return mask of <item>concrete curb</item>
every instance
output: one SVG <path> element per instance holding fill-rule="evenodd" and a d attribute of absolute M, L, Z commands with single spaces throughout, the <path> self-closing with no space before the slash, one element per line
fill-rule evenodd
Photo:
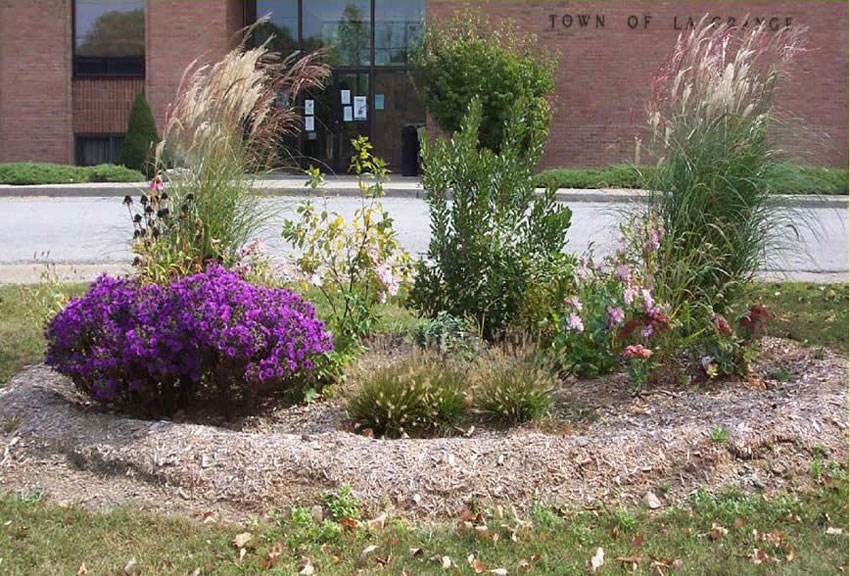
<path fill-rule="evenodd" d="M 22 186 L 0 185 L 0 198 L 55 197 L 82 198 L 87 197 L 119 197 L 136 194 L 147 187 L 147 183 L 89 183 L 83 184 L 41 185 Z M 334 197 L 354 197 L 360 194 L 355 182 L 328 182 L 320 195 L 297 181 L 277 180 L 259 180 L 255 186 L 258 194 L 268 196 L 284 196 L 303 197 L 324 195 Z M 567 203 L 623 203 L 644 202 L 649 193 L 644 190 L 616 189 L 559 189 L 556 196 L 559 201 Z M 778 195 L 773 198 L 772 203 L 777 206 L 799 208 L 825 208 L 848 209 L 850 202 L 847 196 L 797 195 Z M 385 186 L 385 197 L 419 199 L 424 198 L 424 191 L 418 183 L 406 182 L 395 185 L 391 182 Z"/>

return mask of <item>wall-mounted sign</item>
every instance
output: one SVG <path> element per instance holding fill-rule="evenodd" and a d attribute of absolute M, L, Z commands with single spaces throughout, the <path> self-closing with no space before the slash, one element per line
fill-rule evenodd
<path fill-rule="evenodd" d="M 694 29 L 700 20 L 699 16 L 672 15 L 672 20 L 666 19 L 660 23 L 653 20 L 652 14 L 647 13 L 627 15 L 624 20 L 616 15 L 606 20 L 606 14 L 595 13 L 591 14 L 566 14 L 548 14 L 548 29 L 553 30 L 600 29 L 617 28 L 640 29 L 644 30 L 659 26 L 664 26 L 675 30 Z M 751 18 L 747 16 L 711 15 L 709 21 L 716 25 L 740 26 L 745 28 L 752 25 L 757 26 L 764 25 L 768 29 L 775 32 L 783 28 L 790 28 L 793 24 L 793 17 L 772 15 L 756 16 Z"/>
<path fill-rule="evenodd" d="M 305 101 L 305 115 L 310 116 L 314 115 L 314 100 L 310 99 L 306 100 Z"/>
<path fill-rule="evenodd" d="M 352 122 L 353 120 L 353 113 L 352 106 L 345 106 L 343 110 L 344 122 Z"/>
<path fill-rule="evenodd" d="M 385 108 L 385 99 L 384 94 L 376 94 L 375 97 L 375 110 L 384 110 Z"/>
<path fill-rule="evenodd" d="M 341 90 L 341 104 L 344 105 L 349 105 L 351 102 L 351 91 L 349 90 Z"/>
<path fill-rule="evenodd" d="M 353 115 L 355 120 L 362 121 L 367 119 L 367 98 L 364 96 L 354 96 L 354 110 Z"/>
<path fill-rule="evenodd" d="M 313 132 L 315 129 L 315 122 L 314 124 L 315 117 L 313 116 L 306 116 L 305 119 L 305 131 L 309 132 Z"/>

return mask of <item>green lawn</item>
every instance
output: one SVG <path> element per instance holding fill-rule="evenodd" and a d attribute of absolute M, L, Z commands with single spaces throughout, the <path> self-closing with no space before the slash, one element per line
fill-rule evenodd
<path fill-rule="evenodd" d="M 553 186 L 560 188 L 592 189 L 597 188 L 623 188 L 628 189 L 645 187 L 653 172 L 652 166 L 641 166 L 639 171 L 630 165 L 621 164 L 608 166 L 601 168 L 569 168 L 544 170 L 535 177 L 535 184 L 540 187 Z M 781 164 L 771 171 L 770 184 L 775 194 L 803 194 L 848 195 L 848 169 L 821 168 L 788 164 Z"/>
<path fill-rule="evenodd" d="M 638 574 L 730 575 L 735 574 L 846 574 L 848 549 L 847 526 L 847 475 L 833 466 L 818 491 L 796 498 L 696 494 L 685 507 L 650 512 L 645 509 L 585 510 L 563 514 L 544 508 L 536 509 L 521 526 L 514 518 L 484 512 L 479 519 L 467 518 L 477 529 L 456 521 L 430 526 L 414 526 L 391 518 L 383 528 L 366 527 L 344 530 L 330 521 L 321 529 L 307 517 L 301 521 L 266 519 L 242 526 L 208 525 L 153 516 L 129 509 L 99 514 L 11 496 L 0 496 L 0 572 L 10 575 L 75 574 L 84 564 L 89 574 L 124 574 L 124 568 L 134 558 L 134 574 L 297 574 L 309 562 L 316 574 L 477 574 L 584 574 L 598 547 L 604 550 L 604 562 L 598 574 L 626 574 L 635 561 Z M 236 534 L 250 533 L 243 559 L 233 542 Z M 447 571 L 442 563 L 452 562 Z"/>
<path fill-rule="evenodd" d="M 756 302 L 762 303 L 769 308 L 773 316 L 767 332 L 773 336 L 792 339 L 813 346 L 828 347 L 845 354 L 848 348 L 848 308 L 850 304 L 847 284 L 822 285 L 803 283 L 764 283 L 756 286 L 753 295 Z"/>
<path fill-rule="evenodd" d="M 106 164 L 95 166 L 77 166 L 43 163 L 0 163 L 0 184 L 23 185 L 101 182 L 143 182 L 147 179 L 141 172 L 121 166 Z"/>

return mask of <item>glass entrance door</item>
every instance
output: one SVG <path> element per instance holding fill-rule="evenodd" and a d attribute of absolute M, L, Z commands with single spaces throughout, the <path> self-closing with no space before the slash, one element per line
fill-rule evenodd
<path fill-rule="evenodd" d="M 372 112 L 370 104 L 370 74 L 367 70 L 346 71 L 334 71 L 325 88 L 320 91 L 313 91 L 305 97 L 303 106 L 305 115 L 304 131 L 302 135 L 303 149 L 302 167 L 313 165 L 325 172 L 343 173 L 347 171 L 354 152 L 351 142 L 361 136 L 371 137 Z"/>

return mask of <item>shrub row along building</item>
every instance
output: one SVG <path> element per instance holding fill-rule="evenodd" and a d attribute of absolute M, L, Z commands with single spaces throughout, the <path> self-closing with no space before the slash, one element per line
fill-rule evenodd
<path fill-rule="evenodd" d="M 143 90 L 161 127 L 186 66 L 195 60 L 214 61 L 239 41 L 243 27 L 268 13 L 271 20 L 256 31 L 259 39 L 273 32 L 275 47 L 283 51 L 324 48 L 334 71 L 325 91 L 305 98 L 305 131 L 290 145 L 295 154 L 334 172 L 345 169 L 353 136 L 367 135 L 395 170 L 403 164 L 403 127 L 426 124 L 426 112 L 414 89 L 408 55 L 428 22 L 446 22 L 464 2 L 443 0 L 0 0 L 0 162 L 29 161 L 87 164 L 116 161 L 134 95 Z M 815 2 L 659 2 L 614 0 L 577 3 L 545 0 L 494 0 L 480 3 L 492 19 L 511 18 L 561 56 L 551 137 L 543 162 L 544 166 L 592 166 L 640 160 L 645 108 L 654 72 L 677 38 L 703 17 L 743 27 L 765 23 L 774 33 L 786 28 L 806 28 L 808 51 L 797 60 L 792 81 L 784 89 L 777 105 L 793 119 L 785 128 L 800 162 L 828 166 L 848 165 L 848 5 L 844 0 Z"/>

